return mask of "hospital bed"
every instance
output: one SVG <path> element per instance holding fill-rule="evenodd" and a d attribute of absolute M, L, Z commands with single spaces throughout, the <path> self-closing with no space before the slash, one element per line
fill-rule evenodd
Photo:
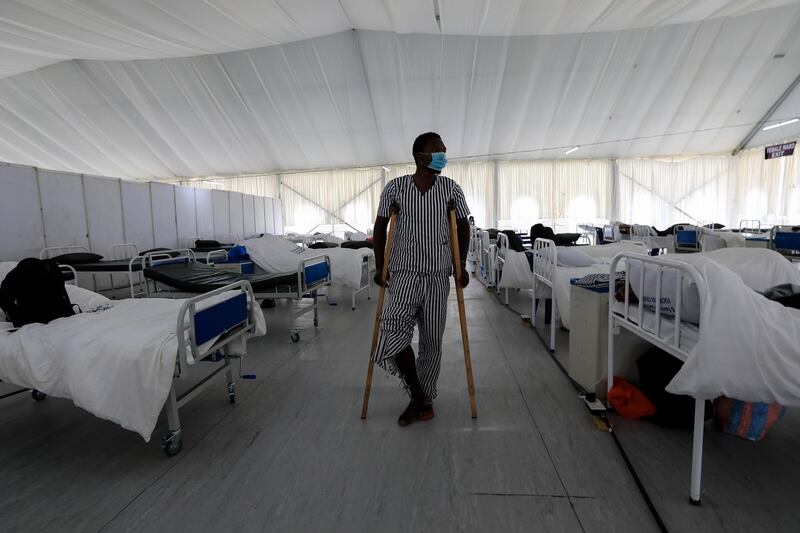
<path fill-rule="evenodd" d="M 139 253 L 137 245 L 132 243 L 111 244 L 110 251 L 111 260 L 105 260 L 72 264 L 73 270 L 92 277 L 96 287 L 96 275 L 108 275 L 111 292 L 116 288 L 114 282 L 114 275 L 127 275 L 131 298 L 144 295 L 142 271 L 144 266 L 144 259 Z M 48 259 L 71 253 L 89 253 L 90 251 L 87 247 L 78 245 L 46 247 L 39 254 L 40 259 Z"/>
<path fill-rule="evenodd" d="M 633 251 L 637 254 L 647 254 L 648 250 L 644 243 L 633 240 L 597 246 L 584 246 L 574 248 L 588 255 L 595 261 L 592 265 L 582 266 L 560 266 L 558 248 L 554 241 L 546 239 L 536 239 L 533 250 L 532 267 L 533 276 L 531 310 L 531 325 L 536 329 L 536 315 L 537 299 L 546 298 L 552 299 L 549 347 L 552 352 L 556 350 L 555 330 L 559 319 L 565 328 L 569 330 L 570 320 L 570 284 L 572 279 L 580 278 L 590 274 L 608 273 L 608 263 L 615 254 L 626 251 Z"/>
<path fill-rule="evenodd" d="M 78 406 L 101 418 L 113 421 L 149 440 L 162 410 L 167 414 L 168 429 L 161 442 L 163 451 L 169 456 L 177 454 L 182 446 L 179 410 L 206 388 L 219 373 L 225 372 L 228 400 L 235 403 L 236 389 L 231 361 L 246 356 L 246 338 L 265 332 L 264 318 L 256 305 L 252 290 L 247 282 L 241 281 L 183 301 L 128 299 L 113 302 L 95 293 L 80 288 L 68 289 L 71 300 L 84 308 L 83 312 L 44 324 L 29 324 L 18 329 L 8 322 L 0 322 L 5 332 L 0 338 L 0 377 L 6 382 L 31 389 L 33 398 L 41 401 L 48 395 L 70 399 Z M 186 380 L 189 367 L 201 362 L 215 366 L 214 370 L 179 395 L 176 385 L 179 380 Z M 99 300 L 104 304 L 88 308 Z"/>
<path fill-rule="evenodd" d="M 611 262 L 609 273 L 618 272 L 620 263 L 624 260 L 627 273 L 620 291 L 609 290 L 607 389 L 612 388 L 615 366 L 615 335 L 621 327 L 685 363 L 668 387 L 669 392 L 695 397 L 690 498 L 694 504 L 700 501 L 702 457 L 706 401 L 721 395 L 753 401 L 797 405 L 800 401 L 800 388 L 795 380 L 781 377 L 791 375 L 796 368 L 797 347 L 800 342 L 800 312 L 767 300 L 758 292 L 779 284 L 800 282 L 800 273 L 780 256 L 768 250 L 734 248 L 687 256 L 653 257 L 624 253 L 617 255 Z"/>
<path fill-rule="evenodd" d="M 302 248 L 284 238 L 272 235 L 265 235 L 258 238 L 245 240 L 239 244 L 245 247 L 250 258 L 254 263 L 266 272 L 281 272 L 292 271 L 297 268 L 298 261 L 325 256 L 329 258 L 331 269 L 330 275 L 332 283 L 343 285 L 351 289 L 351 308 L 355 310 L 357 294 L 366 290 L 371 299 L 371 282 L 374 269 L 374 251 L 369 248 L 352 249 L 339 247 L 332 248 L 312 249 Z"/>
<path fill-rule="evenodd" d="M 197 260 L 191 250 L 184 249 L 170 251 L 178 254 L 177 257 L 163 258 L 163 251 L 145 255 L 145 268 L 143 272 L 147 282 L 145 286 L 148 297 L 184 298 L 216 290 L 222 286 L 243 281 L 249 284 L 257 300 L 274 300 L 281 299 L 298 301 L 309 297 L 313 302 L 311 306 L 300 308 L 292 314 L 293 321 L 289 331 L 291 340 L 299 343 L 300 333 L 296 323 L 299 317 L 312 311 L 314 328 L 319 326 L 318 294 L 321 289 L 330 285 L 331 281 L 330 258 L 326 255 L 298 261 L 296 271 L 279 273 L 268 273 L 260 270 L 253 274 L 244 274 L 213 268 L 214 253 L 209 258 L 210 264 L 205 264 Z"/>
<path fill-rule="evenodd" d="M 769 248 L 778 252 L 785 256 L 791 261 L 800 261 L 800 226 L 774 226 L 769 233 Z"/>
<path fill-rule="evenodd" d="M 658 236 L 657 232 L 651 226 L 635 224 L 631 226 L 631 240 L 643 243 L 649 250 L 658 250 L 660 254 L 663 252 L 670 253 L 674 251 L 674 238 L 671 236 Z"/>

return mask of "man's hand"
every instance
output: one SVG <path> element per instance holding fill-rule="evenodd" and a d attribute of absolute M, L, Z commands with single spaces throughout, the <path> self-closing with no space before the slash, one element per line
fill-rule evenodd
<path fill-rule="evenodd" d="M 377 285 L 381 287 L 386 287 L 388 283 L 384 283 L 383 277 L 382 275 L 382 271 L 376 271 L 376 273 L 374 277 L 374 280 Z M 387 271 L 387 275 L 386 282 L 388 282 L 389 274 Z"/>
<path fill-rule="evenodd" d="M 469 283 L 470 275 L 469 273 L 466 269 L 466 263 L 462 263 L 461 266 L 461 275 L 460 279 L 462 288 L 466 288 L 467 287 Z"/>

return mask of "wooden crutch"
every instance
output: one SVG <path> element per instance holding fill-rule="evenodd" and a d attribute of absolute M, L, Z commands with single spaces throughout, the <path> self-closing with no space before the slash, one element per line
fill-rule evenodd
<path fill-rule="evenodd" d="M 374 362 L 372 358 L 377 346 L 380 326 L 380 317 L 384 304 L 385 290 L 393 244 L 397 215 L 396 208 L 393 207 L 391 211 L 387 242 L 384 257 L 384 262 L 381 277 L 383 284 L 380 288 L 377 304 L 369 361 L 368 369 L 363 399 L 361 415 L 361 419 L 366 419 L 367 415 L 374 367 Z"/>
<path fill-rule="evenodd" d="M 472 369 L 468 333 L 465 314 L 465 309 L 461 277 L 463 274 L 461 268 L 456 218 L 455 207 L 449 206 L 449 215 L 451 252 L 454 265 L 455 282 L 464 355 L 470 404 L 472 419 L 477 418 L 477 411 L 475 391 Z"/>

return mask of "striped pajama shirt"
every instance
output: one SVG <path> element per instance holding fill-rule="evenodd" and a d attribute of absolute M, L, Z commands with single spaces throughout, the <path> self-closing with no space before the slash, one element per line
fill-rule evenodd
<path fill-rule="evenodd" d="M 412 343 L 415 323 L 419 330 L 419 344 L 416 364 L 420 385 L 430 401 L 436 397 L 441 360 L 441 343 L 446 320 L 447 306 L 452 270 L 448 203 L 452 200 L 455 204 L 457 219 L 467 218 L 469 211 L 461 188 L 452 180 L 444 176 L 437 176 L 432 187 L 422 195 L 409 174 L 392 180 L 383 190 L 377 216 L 389 217 L 392 204 L 399 208 L 391 258 L 387 258 L 390 272 L 387 290 L 387 303 L 381 315 L 379 339 L 373 358 L 374 362 L 393 375 L 398 371 L 393 358 Z"/>

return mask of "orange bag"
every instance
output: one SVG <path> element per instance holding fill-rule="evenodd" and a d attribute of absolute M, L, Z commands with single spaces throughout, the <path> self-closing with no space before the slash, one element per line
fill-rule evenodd
<path fill-rule="evenodd" d="M 625 418 L 630 419 L 637 419 L 652 416 L 656 413 L 656 407 L 643 392 L 625 380 L 615 376 L 614 379 L 614 385 L 608 393 L 608 401 L 615 411 Z"/>

